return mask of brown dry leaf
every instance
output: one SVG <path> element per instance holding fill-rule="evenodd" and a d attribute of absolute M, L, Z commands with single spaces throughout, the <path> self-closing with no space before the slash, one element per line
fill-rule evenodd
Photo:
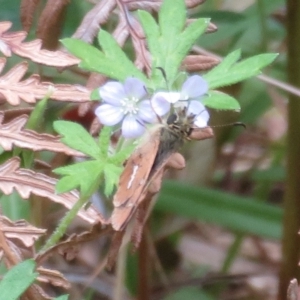
<path fill-rule="evenodd" d="M 124 233 L 125 235 L 125 231 L 124 230 L 122 231 L 118 231 L 114 232 L 111 243 L 109 249 L 108 253 L 106 266 L 108 270 L 111 270 L 115 264 L 118 253 L 122 244 Z"/>
<path fill-rule="evenodd" d="M 287 300 L 298 300 L 299 298 L 299 290 L 298 283 L 297 279 L 292 279 L 289 284 L 287 292 Z"/>
<path fill-rule="evenodd" d="M 7 239 L 16 239 L 23 243 L 25 247 L 31 247 L 40 236 L 42 235 L 47 231 L 44 229 L 38 228 L 34 226 L 33 226 L 26 221 L 24 220 L 19 220 L 14 222 L 2 215 L 0 215 L 0 226 L 2 231 Z"/>
<path fill-rule="evenodd" d="M 23 29 L 28 33 L 32 25 L 34 14 L 35 11 L 37 7 L 40 2 L 40 0 L 23 0 L 21 1 L 20 12 L 20 16 L 21 22 Z"/>
<path fill-rule="evenodd" d="M 76 102 L 80 103 L 89 101 L 90 93 L 91 91 L 83 86 L 66 84 L 56 84 L 45 82 L 40 82 L 40 78 L 39 75 L 33 75 L 22 81 L 20 81 L 27 71 L 28 67 L 28 62 L 23 62 L 11 68 L 5 75 L 0 77 L 0 99 L 6 99 L 10 104 L 15 106 L 20 104 L 21 99 L 28 103 L 35 103 L 37 99 L 43 99 L 48 93 L 50 98 L 54 100 Z M 6 59 L 0 57 L 0 73 L 4 68 L 6 63 Z"/>
<path fill-rule="evenodd" d="M 34 151 L 39 151 L 46 150 L 54 152 L 61 152 L 73 156 L 85 156 L 84 154 L 76 150 L 72 149 L 60 142 L 60 138 L 61 137 L 43 133 L 41 134 L 32 130 L 24 129 L 24 127 L 27 121 L 28 117 L 27 115 L 22 115 L 16 118 L 5 124 L 2 124 L 4 116 L 4 112 L 0 112 L 0 145 L 5 149 L 3 150 L 9 151 L 13 149 L 13 145 L 22 148 L 30 149 Z"/>
<path fill-rule="evenodd" d="M 6 238 L 0 227 L 0 244 L 3 251 L 3 256 L 6 267 L 9 269 L 21 262 L 25 259 L 23 254 L 21 251 L 20 247 L 19 247 L 12 242 Z M 35 284 L 33 284 L 26 290 L 27 291 L 23 294 L 22 299 L 41 300 L 51 300 L 52 298 L 48 296 L 42 288 Z M 0 255 L 1 257 L 1 252 Z"/>
<path fill-rule="evenodd" d="M 206 33 L 212 33 L 218 30 L 218 28 L 215 24 L 210 22 L 207 28 L 206 29 Z"/>
<path fill-rule="evenodd" d="M 57 47 L 60 34 L 63 27 L 64 18 L 66 13 L 67 7 L 70 3 L 70 0 L 48 0 L 39 18 L 37 30 L 37 37 L 43 41 L 43 47 L 50 50 L 55 50 Z"/>
<path fill-rule="evenodd" d="M 92 8 L 85 16 L 83 20 L 78 28 L 72 37 L 80 39 L 88 43 L 91 43 L 98 32 L 100 25 L 106 22 L 116 5 L 116 0 L 107 0 L 105 1 L 101 1 Z"/>
<path fill-rule="evenodd" d="M 68 250 L 73 251 L 75 246 L 76 247 L 81 244 L 95 239 L 100 237 L 98 236 L 100 236 L 108 234 L 112 232 L 112 227 L 108 226 L 104 228 L 100 225 L 99 224 L 95 224 L 90 231 L 86 231 L 79 234 L 72 234 L 67 240 L 60 242 L 48 249 L 44 252 L 40 254 L 38 254 L 35 258 L 36 263 L 39 265 L 41 264 L 53 254 L 53 253 L 58 252 L 61 254 L 67 254 Z"/>
<path fill-rule="evenodd" d="M 70 210 L 79 199 L 79 193 L 75 190 L 66 193 L 56 194 L 55 187 L 57 180 L 43 174 L 35 172 L 31 170 L 19 168 L 20 166 L 20 159 L 17 157 L 13 157 L 0 166 L 0 188 L 5 195 L 12 194 L 14 188 L 24 199 L 28 199 L 31 193 L 43 197 L 45 197 L 64 206 Z M 81 209 L 77 215 L 91 224 L 101 223 L 102 224 L 107 224 L 107 222 L 101 214 L 94 209 L 92 205 L 87 209 Z"/>
<path fill-rule="evenodd" d="M 187 8 L 193 8 L 205 2 L 205 0 L 185 0 L 185 5 L 186 3 Z"/>
<path fill-rule="evenodd" d="M 10 22 L 0 22 L 0 50 L 5 56 L 10 57 L 13 53 L 20 56 L 25 58 L 29 58 L 31 61 L 45 65 L 57 67 L 66 67 L 79 64 L 80 60 L 72 55 L 62 51 L 50 51 L 42 49 L 42 41 L 37 39 L 30 42 L 23 42 L 28 34 L 24 31 L 14 32 L 6 32 L 11 27 L 12 23 Z"/>
<path fill-rule="evenodd" d="M 131 1 L 129 0 L 127 4 L 125 0 L 124 3 L 129 10 L 136 10 L 140 9 L 150 11 L 148 12 L 154 11 L 158 11 L 162 3 L 162 0 L 141 0 Z"/>
<path fill-rule="evenodd" d="M 187 71 L 190 72 L 195 72 L 199 71 L 208 70 L 220 63 L 220 60 L 216 58 L 208 56 L 200 55 L 188 55 L 183 61 L 181 67 L 182 69 Z"/>
<path fill-rule="evenodd" d="M 125 43 L 129 35 L 128 27 L 125 19 L 123 14 L 119 14 L 119 21 L 113 33 L 113 36 L 118 44 L 122 47 Z"/>
<path fill-rule="evenodd" d="M 69 282 L 63 275 L 63 274 L 56 270 L 47 269 L 42 267 L 38 267 L 37 270 L 39 272 L 40 276 L 38 276 L 37 280 L 40 282 L 49 283 L 55 286 L 63 287 L 65 289 L 69 289 L 71 286 Z"/>

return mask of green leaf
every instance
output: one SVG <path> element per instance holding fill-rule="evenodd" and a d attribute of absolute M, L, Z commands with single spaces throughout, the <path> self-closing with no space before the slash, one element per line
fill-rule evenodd
<path fill-rule="evenodd" d="M 164 40 L 165 45 L 173 48 L 177 42 L 178 36 L 184 28 L 186 21 L 186 8 L 183 0 L 164 0 L 159 11 L 159 23 L 161 35 L 166 38 Z"/>
<path fill-rule="evenodd" d="M 99 147 L 90 134 L 80 125 L 76 123 L 67 121 L 55 121 L 53 125 L 55 130 L 62 136 L 61 141 L 70 147 L 77 150 L 82 152 L 94 158 L 98 158 L 100 153 Z"/>
<path fill-rule="evenodd" d="M 120 176 L 123 170 L 123 168 L 122 167 L 111 164 L 106 164 L 103 171 L 104 173 L 104 178 L 105 184 L 104 193 L 107 197 L 111 195 L 113 191 L 115 186 L 118 184 Z"/>
<path fill-rule="evenodd" d="M 224 110 L 240 110 L 240 106 L 237 100 L 229 95 L 218 91 L 210 91 L 207 97 L 201 101 L 205 106 L 215 109 Z"/>
<path fill-rule="evenodd" d="M 47 104 L 49 97 L 51 94 L 50 92 L 49 95 L 44 97 L 44 98 L 35 105 L 34 109 L 31 113 L 26 124 L 26 128 L 30 129 L 34 129 L 39 128 L 42 122 L 45 115 L 46 107 L 47 109 Z"/>
<path fill-rule="evenodd" d="M 82 41 L 71 38 L 63 39 L 62 43 L 72 54 L 81 59 L 79 66 L 87 70 L 100 73 L 112 78 L 123 81 L 129 76 L 133 76 L 142 80 L 147 84 L 147 77 L 139 70 L 135 66 L 128 58 L 112 36 L 107 32 L 103 30 L 99 30 L 98 40 L 103 50 L 103 52 L 92 46 Z"/>
<path fill-rule="evenodd" d="M 38 276 L 38 273 L 34 272 L 36 265 L 34 260 L 30 259 L 26 260 L 15 266 L 7 272 L 3 278 L 0 283 L 0 291 L 1 299 L 10 300 L 17 300 L 24 292 L 35 280 Z"/>
<path fill-rule="evenodd" d="M 102 69 L 102 61 L 106 59 L 105 58 L 104 54 L 99 50 L 91 45 L 81 40 L 72 38 L 66 38 L 60 41 L 65 46 L 67 50 L 75 56 L 81 59 L 81 63 L 78 65 L 81 66 L 81 67 L 91 71 L 98 72 L 99 69 Z"/>
<path fill-rule="evenodd" d="M 126 55 L 117 43 L 115 39 L 107 32 L 103 30 L 100 30 L 98 36 L 98 41 L 103 50 L 105 54 L 105 61 L 103 61 L 103 68 L 101 71 L 101 73 L 107 72 L 106 73 L 109 77 L 124 81 L 127 77 L 132 76 L 140 79 L 146 83 L 148 80 L 144 74 L 139 70 L 135 66 L 132 61 L 130 61 Z"/>
<path fill-rule="evenodd" d="M 99 89 L 100 88 L 97 88 L 95 89 L 91 92 L 90 97 L 91 101 L 98 101 L 100 100 Z"/>
<path fill-rule="evenodd" d="M 122 165 L 125 160 L 130 156 L 136 147 L 136 144 L 132 143 L 134 144 L 128 145 L 115 154 L 114 156 L 109 158 L 109 161 L 115 164 L 116 165 Z"/>
<path fill-rule="evenodd" d="M 68 300 L 69 299 L 69 295 L 63 295 L 58 297 L 57 297 L 52 300 Z"/>
<path fill-rule="evenodd" d="M 112 127 L 106 126 L 104 126 L 101 130 L 99 138 L 99 144 L 101 159 L 106 159 L 108 156 L 110 143 L 110 139 L 112 130 Z"/>
<path fill-rule="evenodd" d="M 214 89 L 220 87 L 225 86 L 239 82 L 251 77 L 255 76 L 259 74 L 261 69 L 266 66 L 270 64 L 276 58 L 278 54 L 261 54 L 251 57 L 240 62 L 230 66 L 231 62 L 238 57 L 237 53 L 233 53 L 230 59 L 222 66 L 222 63 L 211 71 L 204 75 L 203 78 L 207 80 L 209 84 L 210 89 Z"/>
<path fill-rule="evenodd" d="M 186 185 L 175 182 L 169 181 L 164 184 L 158 201 L 155 207 L 157 210 L 177 214 L 191 219 L 204 221 L 220 225 L 241 233 L 254 234 L 266 238 L 280 239 L 282 232 L 282 209 L 250 198 L 238 196 L 223 192 L 205 188 L 199 188 Z"/>
<path fill-rule="evenodd" d="M 219 76 L 219 74 L 226 73 L 232 66 L 234 64 L 240 59 L 241 55 L 241 50 L 239 49 L 234 51 L 229 54 L 222 60 L 220 64 L 219 64 L 206 74 L 203 76 L 207 79 L 205 80 L 209 80 L 209 78 L 213 78 L 215 76 Z"/>
<path fill-rule="evenodd" d="M 143 12 L 139 12 L 139 17 L 147 38 L 147 42 L 152 56 L 152 72 L 151 77 L 156 87 L 165 87 L 165 80 L 161 72 L 157 67 L 163 68 L 166 74 L 168 82 L 173 83 L 178 72 L 178 69 L 182 61 L 194 43 L 205 30 L 208 24 L 209 19 L 200 19 L 191 24 L 185 29 L 186 13 L 183 0 L 165 0 L 163 3 L 159 12 L 159 27 L 153 18 L 149 13 Z"/>
<path fill-rule="evenodd" d="M 81 195 L 88 195 L 93 192 L 93 191 L 99 184 L 100 177 L 104 167 L 104 163 L 100 161 L 87 161 L 55 169 L 53 172 L 57 174 L 64 175 L 64 177 L 57 182 L 56 189 L 57 193 L 61 193 L 80 187 Z"/>

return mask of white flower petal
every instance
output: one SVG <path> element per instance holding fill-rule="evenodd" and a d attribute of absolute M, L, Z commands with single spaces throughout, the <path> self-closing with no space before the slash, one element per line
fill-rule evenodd
<path fill-rule="evenodd" d="M 95 111 L 95 113 L 99 120 L 103 125 L 111 126 L 115 125 L 121 121 L 123 119 L 124 115 L 122 109 L 119 107 L 113 106 L 109 104 L 101 104 Z"/>
<path fill-rule="evenodd" d="M 207 127 L 207 123 L 209 118 L 209 115 L 207 121 L 206 119 L 207 115 L 204 116 L 200 115 L 196 117 L 195 117 L 194 121 L 194 125 L 198 127 L 198 128 L 202 128 Z M 207 111 L 206 112 L 208 115 Z"/>
<path fill-rule="evenodd" d="M 140 136 L 144 133 L 145 129 L 145 125 L 141 122 L 139 122 L 135 116 L 131 115 L 127 115 L 124 119 L 122 125 L 122 135 L 126 138 L 136 138 Z"/>
<path fill-rule="evenodd" d="M 126 94 L 123 85 L 119 82 L 107 82 L 106 84 L 99 88 L 99 94 L 102 100 L 105 102 L 115 106 L 121 106 L 120 101 L 126 97 Z"/>
<path fill-rule="evenodd" d="M 159 92 L 155 94 L 154 94 L 151 100 L 151 105 L 154 111 L 157 115 L 162 116 L 169 112 L 171 107 L 171 103 L 173 103 L 167 100 L 168 97 L 170 101 L 170 97 L 169 93 L 163 92 Z M 178 98 L 179 97 L 179 93 L 177 93 Z M 172 98 L 175 99 L 175 98 L 176 97 Z"/>
<path fill-rule="evenodd" d="M 153 122 L 157 121 L 157 116 L 152 107 L 151 104 L 150 100 L 144 100 L 140 102 L 138 106 L 139 106 L 138 117 L 143 121 L 149 123 L 155 123 Z"/>
<path fill-rule="evenodd" d="M 195 100 L 194 100 L 187 102 L 188 107 L 187 112 L 189 114 L 199 115 L 200 114 L 205 111 L 206 111 L 206 109 L 204 105 L 199 101 Z"/>
<path fill-rule="evenodd" d="M 200 102 L 195 100 L 193 100 L 189 102 L 188 109 L 187 111 L 188 115 L 192 114 L 196 116 L 194 120 L 194 125 L 195 125 L 200 128 L 205 127 L 206 127 L 210 117 L 209 113 L 206 109 L 204 105 Z"/>
<path fill-rule="evenodd" d="M 124 85 L 124 89 L 127 96 L 128 97 L 134 97 L 138 99 L 140 99 L 144 97 L 147 93 L 145 86 L 145 85 L 142 81 L 138 79 L 133 77 L 130 77 L 126 79 Z"/>
<path fill-rule="evenodd" d="M 181 99 L 183 100 L 200 97 L 206 93 L 207 93 L 208 89 L 208 85 L 207 81 L 202 78 L 202 77 L 198 75 L 194 75 L 190 77 L 183 83 L 183 84 L 181 92 Z"/>

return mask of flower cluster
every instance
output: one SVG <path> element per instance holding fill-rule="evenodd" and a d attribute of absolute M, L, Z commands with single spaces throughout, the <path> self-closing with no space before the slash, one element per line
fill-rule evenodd
<path fill-rule="evenodd" d="M 187 113 L 195 116 L 194 121 L 194 125 L 200 128 L 206 127 L 209 119 L 209 113 L 201 102 L 201 97 L 207 93 L 208 89 L 208 84 L 200 75 L 193 75 L 184 82 L 180 91 L 176 92 L 164 92 L 162 91 L 155 93 L 151 98 L 148 94 L 144 83 L 139 79 L 131 77 L 127 78 L 123 85 L 119 82 L 108 82 L 99 89 L 99 93 L 103 103 L 96 109 L 95 113 L 99 120 L 103 125 L 112 126 L 122 123 L 121 127 L 122 135 L 126 138 L 135 138 L 141 136 L 145 130 L 146 124 L 159 122 L 159 118 L 164 116 L 170 112 L 172 106 L 175 108 L 187 106 Z"/>

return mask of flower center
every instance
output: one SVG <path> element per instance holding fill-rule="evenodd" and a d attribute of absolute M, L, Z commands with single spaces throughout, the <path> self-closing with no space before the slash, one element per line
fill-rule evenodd
<path fill-rule="evenodd" d="M 129 97 L 121 100 L 121 105 L 123 110 L 123 114 L 137 114 L 139 109 L 137 105 L 139 99 L 135 97 Z"/>

